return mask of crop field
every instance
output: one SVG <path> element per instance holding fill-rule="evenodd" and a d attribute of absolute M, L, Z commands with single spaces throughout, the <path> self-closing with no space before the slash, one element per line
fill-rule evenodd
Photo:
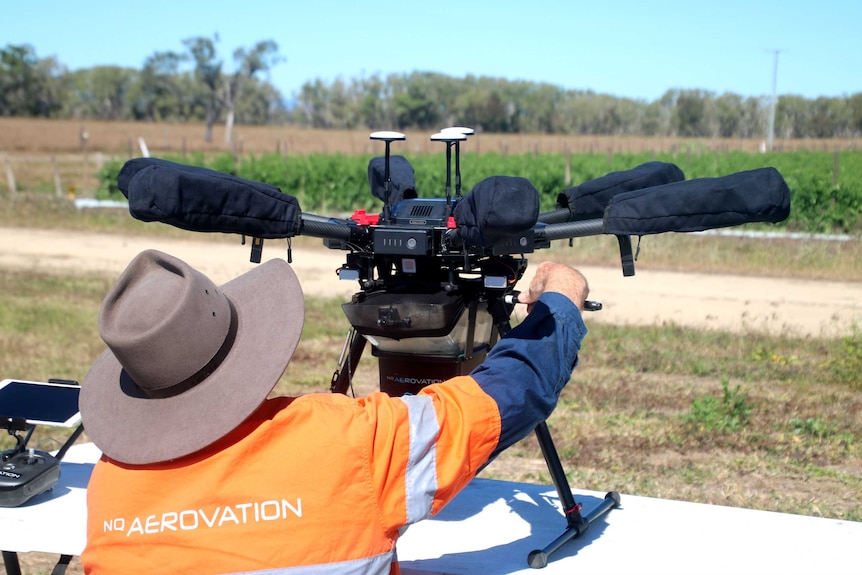
<path fill-rule="evenodd" d="M 0 118 L 0 161 L 6 165 L 6 177 L 0 177 L 0 192 L 10 189 L 8 173 L 13 172 L 17 190 L 46 189 L 63 195 L 71 193 L 85 197 L 92 196 L 98 185 L 96 175 L 105 160 L 112 158 L 125 159 L 142 155 L 142 143 L 152 155 L 182 156 L 198 152 L 206 154 L 232 153 L 240 155 L 277 153 L 285 156 L 315 154 L 369 155 L 379 153 L 379 144 L 368 139 L 369 131 L 318 130 L 272 126 L 240 126 L 235 129 L 235 146 L 225 146 L 223 126 L 214 126 L 212 142 L 204 142 L 205 127 L 199 124 L 183 124 Z M 699 153 L 721 153 L 731 151 L 757 152 L 763 144 L 761 140 L 725 139 L 700 140 L 668 137 L 560 136 L 539 134 L 480 134 L 463 147 L 465 152 L 481 154 L 491 152 L 503 155 L 540 154 L 595 154 L 680 153 L 693 150 Z M 803 150 L 825 152 L 860 150 L 862 141 L 851 140 L 779 140 L 773 145 L 776 151 Z M 429 140 L 430 134 L 406 132 L 407 142 L 393 144 L 393 151 L 410 155 L 437 154 L 443 151 L 441 144 Z"/>

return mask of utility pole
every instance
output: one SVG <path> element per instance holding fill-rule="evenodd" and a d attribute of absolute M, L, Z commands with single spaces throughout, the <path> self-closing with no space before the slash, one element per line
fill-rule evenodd
<path fill-rule="evenodd" d="M 778 62 L 778 57 L 781 50 L 774 50 L 774 63 L 772 83 L 772 95 L 770 107 L 770 112 L 768 125 L 767 144 L 767 150 L 772 152 L 773 146 L 773 142 L 775 119 L 777 103 L 777 84 Z"/>

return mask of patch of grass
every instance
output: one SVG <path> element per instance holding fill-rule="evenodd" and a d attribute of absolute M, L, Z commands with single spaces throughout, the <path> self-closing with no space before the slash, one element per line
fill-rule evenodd
<path fill-rule="evenodd" d="M 862 506 L 862 391 L 829 363 L 846 361 L 845 341 L 757 334 L 733 334 L 685 329 L 677 326 L 625 327 L 594 324 L 582 351 L 580 364 L 548 423 L 572 486 L 597 491 L 615 490 L 639 495 L 857 520 Z M 518 481 L 546 481 L 550 480 L 534 439 L 529 437 L 506 452 L 484 472 L 489 476 Z"/>
<path fill-rule="evenodd" d="M 862 332 L 856 330 L 852 335 L 842 338 L 838 344 L 838 353 L 830 355 L 824 363 L 823 368 L 831 372 L 837 380 L 847 384 L 856 389 L 862 389 Z"/>
<path fill-rule="evenodd" d="M 715 379 L 691 375 L 632 372 L 612 366 L 582 367 L 566 388 L 549 425 L 572 487 L 598 491 L 614 490 L 646 496 L 857 520 L 862 502 L 862 394 L 845 386 L 825 384 L 816 389 L 794 383 L 763 380 L 737 387 L 729 384 L 716 393 Z M 548 482 L 549 476 L 532 435 L 501 455 L 485 472 L 486 476 L 518 481 Z M 746 425 L 735 425 L 736 417 L 748 419 Z"/>
<path fill-rule="evenodd" d="M 849 241 L 831 241 L 785 238 L 756 238 L 680 233 L 667 233 L 644 237 L 641 242 L 640 253 L 635 266 L 638 271 L 655 270 L 692 273 L 697 272 L 751 276 L 776 277 L 840 281 L 862 281 L 862 267 L 858 263 L 862 258 L 862 242 L 859 238 Z M 550 249 L 536 254 L 537 258 L 546 256 L 578 266 L 591 265 L 607 266 L 619 264 L 619 253 L 616 239 L 612 235 L 575 239 L 571 248 L 565 240 L 555 241 Z"/>
<path fill-rule="evenodd" d="M 306 339 L 335 338 L 343 339 L 347 332 L 349 325 L 341 306 L 344 302 L 343 298 L 334 297 L 330 298 L 316 297 L 305 297 L 305 319 L 302 337 Z"/>
<path fill-rule="evenodd" d="M 699 397 L 692 402 L 690 411 L 684 416 L 684 421 L 699 432 L 736 432 L 748 424 L 752 409 L 749 403 L 747 393 L 738 385 L 730 389 L 728 378 L 723 378 L 722 383 L 722 398 L 711 395 Z"/>
<path fill-rule="evenodd" d="M 860 378 L 856 375 L 862 372 L 862 352 L 858 335 L 841 339 L 824 339 L 786 335 L 770 335 L 755 331 L 740 334 L 713 330 L 698 330 L 672 324 L 645 326 L 617 326 L 595 322 L 590 327 L 590 334 L 585 341 L 581 360 L 584 365 L 615 365 L 632 373 L 651 373 L 684 374 L 716 378 L 727 376 L 731 379 L 746 382 L 769 380 L 792 382 L 798 385 L 813 386 L 825 383 L 841 384 L 858 389 Z"/>
<path fill-rule="evenodd" d="M 827 422 L 821 418 L 813 417 L 808 417 L 804 419 L 796 418 L 792 418 L 788 423 L 789 430 L 796 436 L 802 436 L 802 435 L 814 437 L 818 439 L 822 439 L 834 433 L 832 426 Z"/>
<path fill-rule="evenodd" d="M 0 289 L 4 295 L 0 302 L 0 340 L 3 352 L 2 363 L 4 377 L 42 380 L 52 377 L 81 380 L 95 357 L 104 347 L 97 334 L 97 321 L 99 305 L 110 285 L 108 279 L 92 276 L 72 276 L 63 278 L 7 269 L 0 277 Z"/>

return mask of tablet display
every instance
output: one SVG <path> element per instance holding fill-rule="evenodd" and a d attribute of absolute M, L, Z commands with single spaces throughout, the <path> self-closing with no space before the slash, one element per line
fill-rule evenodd
<path fill-rule="evenodd" d="M 80 387 L 76 385 L 7 379 L 0 382 L 0 418 L 21 418 L 34 425 L 47 425 L 69 427 L 77 425 L 81 420 L 78 405 Z"/>

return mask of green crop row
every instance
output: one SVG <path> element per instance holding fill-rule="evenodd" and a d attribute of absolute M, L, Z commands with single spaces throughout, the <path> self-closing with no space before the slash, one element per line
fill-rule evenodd
<path fill-rule="evenodd" d="M 542 211 L 555 208 L 557 195 L 565 188 L 613 172 L 632 168 L 642 163 L 655 160 L 676 163 L 684 172 L 687 179 L 713 177 L 769 166 L 774 167 L 782 174 L 791 190 L 791 216 L 780 225 L 795 232 L 862 234 L 862 155 L 857 152 L 838 153 L 796 151 L 760 154 L 742 152 L 597 154 L 564 155 L 560 154 L 523 155 L 477 154 L 466 153 L 461 156 L 462 190 L 465 194 L 479 181 L 494 174 L 526 177 L 539 191 Z M 214 156 L 197 155 L 165 157 L 170 160 L 207 167 L 253 180 L 267 182 L 296 197 L 304 211 L 324 215 L 337 215 L 363 209 L 373 212 L 381 209 L 381 203 L 370 194 L 367 175 L 368 155 L 319 154 L 286 157 L 275 153 L 236 157 L 229 154 Z M 421 197 L 445 197 L 446 161 L 444 154 L 406 156 L 414 168 L 417 191 Z M 100 198 L 118 198 L 116 179 L 123 160 L 114 160 L 105 163 L 100 175 Z"/>

